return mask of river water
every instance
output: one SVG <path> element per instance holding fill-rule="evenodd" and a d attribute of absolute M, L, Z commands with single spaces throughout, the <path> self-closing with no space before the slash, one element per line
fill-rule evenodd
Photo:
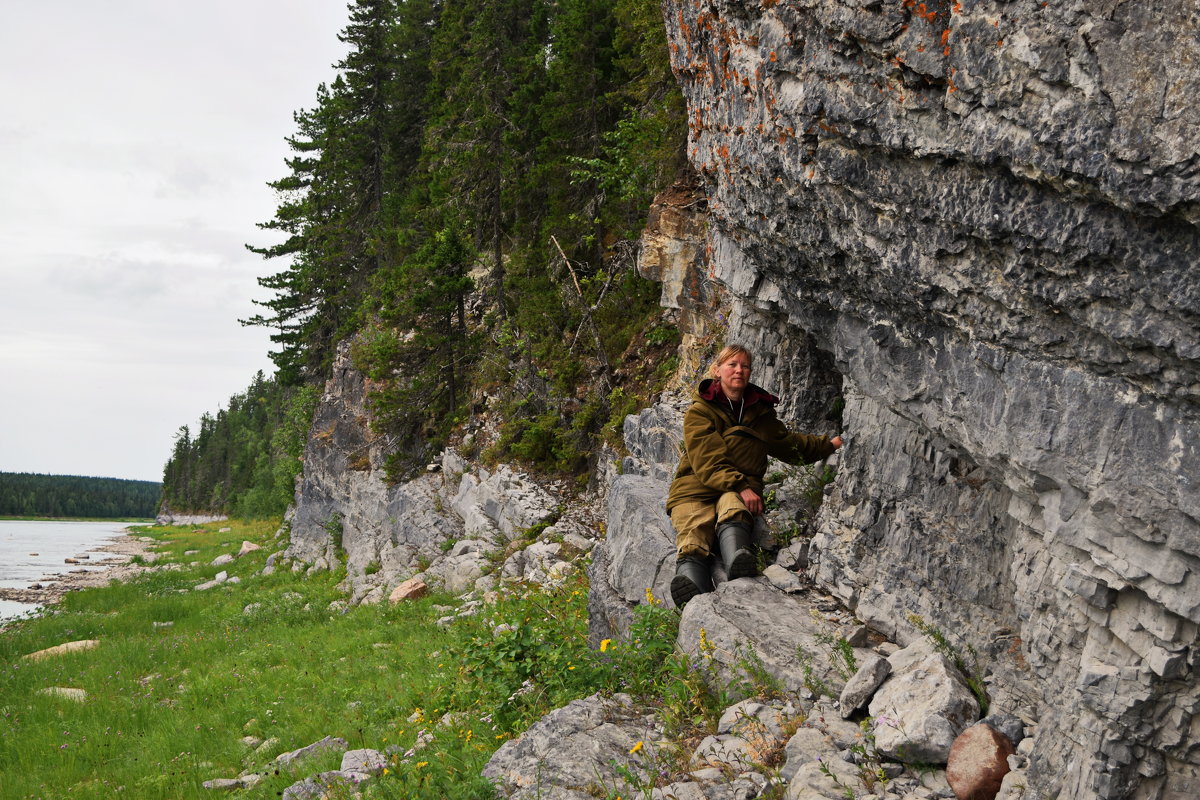
<path fill-rule="evenodd" d="M 78 565 L 64 563 L 64 559 L 92 553 L 99 547 L 124 534 L 131 523 L 123 522 L 91 522 L 24 520 L 0 520 L 0 588 L 25 588 L 49 575 L 90 567 L 85 559 Z M 0 620 L 16 617 L 37 609 L 39 606 L 0 599 Z M 107 554 L 93 554 L 92 559 L 104 558 Z"/>

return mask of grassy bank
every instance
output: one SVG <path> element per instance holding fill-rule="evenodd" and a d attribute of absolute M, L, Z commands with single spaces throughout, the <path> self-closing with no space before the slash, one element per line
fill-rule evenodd
<path fill-rule="evenodd" d="M 275 772 L 273 757 L 332 735 L 345 738 L 352 748 L 392 749 L 388 772 L 368 787 L 365 797 L 487 797 L 491 793 L 478 774 L 493 751 L 549 710 L 597 690 L 622 689 L 653 696 L 667 668 L 676 614 L 650 606 L 637 646 L 623 645 L 600 655 L 586 648 L 586 587 L 582 576 L 551 592 L 520 589 L 506 592 L 476 615 L 442 626 L 435 623 L 460 601 L 437 596 L 403 604 L 344 608 L 338 573 L 260 575 L 267 555 L 281 545 L 270 538 L 278 522 L 230 522 L 209 528 L 155 527 L 138 530 L 157 539 L 162 561 L 180 568 L 148 572 L 127 583 L 73 593 L 42 617 L 18 622 L 0 634 L 0 785 L 6 798 L 108 797 L 151 798 L 212 797 L 201 782 L 254 769 L 269 771 L 263 783 L 236 796 L 273 799 L 293 782 L 318 771 L 338 768 L 339 755 L 308 763 L 295 772 Z M 96 649 L 32 661 L 23 655 L 81 638 L 100 640 Z M 264 546 L 221 568 L 209 564 L 220 553 L 236 553 L 244 539 Z M 242 581 L 198 592 L 191 589 L 223 569 Z M 53 686 L 86 690 L 85 702 L 40 692 Z M 434 740 L 406 759 L 422 730 Z"/>

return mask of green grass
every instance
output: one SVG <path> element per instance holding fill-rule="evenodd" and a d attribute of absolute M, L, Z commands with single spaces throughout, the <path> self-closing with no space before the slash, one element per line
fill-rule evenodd
<path fill-rule="evenodd" d="M 230 532 L 190 527 L 156 527 L 138 531 L 160 540 L 161 561 L 182 564 L 181 569 L 150 572 L 128 583 L 72 593 L 44 616 L 16 623 L 0 634 L 0 783 L 4 798 L 212 797 L 200 784 L 211 778 L 234 777 L 246 768 L 271 769 L 274 756 L 331 735 L 345 738 L 352 748 L 396 749 L 387 773 L 368 787 L 364 797 L 491 797 L 479 773 L 494 750 L 553 708 L 598 690 L 635 690 L 650 697 L 661 692 L 677 615 L 654 605 L 634 642 L 609 645 L 604 655 L 588 650 L 585 578 L 551 592 L 521 589 L 507 593 L 479 614 L 439 628 L 437 604 L 457 603 L 452 597 L 431 597 L 393 607 L 387 604 L 339 609 L 341 573 L 259 575 L 268 554 L 280 546 L 270 538 L 278 522 L 229 522 Z M 259 786 L 237 793 L 241 798 L 274 798 L 297 779 L 338 766 L 341 756 L 330 756 L 283 774 L 269 774 Z M 78 638 L 100 640 L 99 648 L 32 662 L 22 655 Z M 265 546 L 225 567 L 208 566 L 217 554 L 237 551 L 243 538 Z M 189 589 L 224 569 L 243 582 L 194 593 Z M 86 689 L 89 698 L 83 703 L 37 693 L 48 686 Z M 402 759 L 421 729 L 434 733 L 434 741 L 405 763 Z M 240 740 L 246 735 L 279 742 L 258 755 Z M 447 712 L 461 712 L 450 725 L 437 725 Z"/>

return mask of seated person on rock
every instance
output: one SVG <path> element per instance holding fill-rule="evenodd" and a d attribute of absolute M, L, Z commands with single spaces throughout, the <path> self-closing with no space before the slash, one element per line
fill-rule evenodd
<path fill-rule="evenodd" d="M 676 533 L 677 569 L 671 584 L 672 599 L 679 608 L 697 594 L 712 591 L 711 557 L 718 547 L 729 580 L 757 575 L 757 559 L 752 547 L 753 517 L 763 513 L 764 478 L 769 455 L 791 464 L 809 463 L 826 458 L 842 445 L 842 439 L 790 432 L 775 414 L 776 397 L 749 381 L 753 357 L 746 348 L 733 344 L 722 349 L 711 369 L 712 378 L 703 380 L 684 418 L 683 454 L 668 493 L 667 508 Z"/>

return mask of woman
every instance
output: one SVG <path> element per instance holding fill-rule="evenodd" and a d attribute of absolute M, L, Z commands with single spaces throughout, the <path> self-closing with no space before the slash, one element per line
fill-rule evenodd
<path fill-rule="evenodd" d="M 729 580 L 757 574 L 756 556 L 752 548 L 753 517 L 764 512 L 763 494 L 768 455 L 792 464 L 815 462 L 828 456 L 842 445 L 842 439 L 792 433 L 777 418 L 774 407 L 779 399 L 749 381 L 753 360 L 747 348 L 732 344 L 721 351 L 711 369 L 712 378 L 703 380 L 684 418 L 684 451 L 669 491 L 667 506 L 676 535 L 677 569 L 671 584 L 672 597 L 679 608 L 698 593 L 713 591 L 710 560 L 718 546 Z"/>

